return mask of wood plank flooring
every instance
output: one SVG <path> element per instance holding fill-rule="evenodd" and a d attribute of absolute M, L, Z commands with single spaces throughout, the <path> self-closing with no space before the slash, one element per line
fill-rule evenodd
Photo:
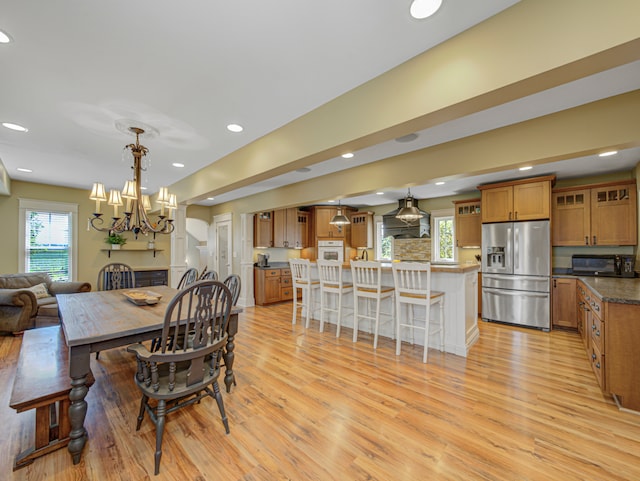
<path fill-rule="evenodd" d="M 381 338 L 377 352 L 372 349 L 372 335 L 363 334 L 352 344 L 350 329 L 344 329 L 340 339 L 335 339 L 335 326 L 329 325 L 321 335 L 316 321 L 307 329 L 291 325 L 291 303 L 272 307 L 247 308 L 241 316 L 236 351 L 237 386 L 224 397 L 231 433 L 226 436 L 215 403 L 210 399 L 169 416 L 165 432 L 160 476 L 153 476 L 154 427 L 147 418 L 138 432 L 134 431 L 140 396 L 133 382 L 134 360 L 124 349 L 106 351 L 91 365 L 97 381 L 88 395 L 89 407 L 86 424 L 90 436 L 80 465 L 74 466 L 66 450 L 56 451 L 13 473 L 13 457 L 32 442 L 34 412 L 18 414 L 7 406 L 21 338 L 0 337 L 0 421 L 3 433 L 0 437 L 0 478 L 7 480 L 245 480 L 591 480 L 640 480 L 640 415 L 618 411 L 611 398 L 600 393 L 578 334 L 556 330 L 550 333 L 480 322 L 481 336 L 467 358 L 430 350 L 428 364 L 421 363 L 422 347 L 403 344 L 402 354 L 396 357 L 393 340 Z"/>

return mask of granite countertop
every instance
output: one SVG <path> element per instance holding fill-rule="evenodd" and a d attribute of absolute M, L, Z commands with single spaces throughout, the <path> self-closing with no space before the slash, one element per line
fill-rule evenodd
<path fill-rule="evenodd" d="M 625 304 L 640 304 L 640 279 L 636 278 L 622 278 L 600 277 L 577 277 L 583 282 L 600 297 L 605 302 L 609 302 Z"/>
<path fill-rule="evenodd" d="M 255 269 L 266 270 L 271 269 L 288 268 L 290 267 L 289 262 L 270 262 L 268 266 L 259 266 L 255 264 L 254 265 Z"/>

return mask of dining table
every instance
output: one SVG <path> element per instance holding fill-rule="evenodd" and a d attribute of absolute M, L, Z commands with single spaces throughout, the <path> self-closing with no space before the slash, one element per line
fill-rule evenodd
<path fill-rule="evenodd" d="M 156 304 L 141 304 L 134 302 L 135 296 L 126 296 L 129 291 L 138 291 L 142 289 L 127 289 L 68 294 L 59 294 L 57 299 L 62 328 L 69 351 L 70 400 L 69 415 L 71 429 L 68 449 L 74 464 L 78 464 L 88 437 L 84 424 L 88 405 L 86 399 L 88 392 L 87 382 L 90 371 L 90 354 L 161 337 L 166 307 L 179 290 L 166 286 L 154 286 L 143 290 L 161 297 Z M 233 369 L 235 344 L 234 340 L 238 330 L 238 315 L 242 309 L 233 306 L 227 327 L 228 338 L 223 355 L 225 366 L 224 382 L 228 393 L 235 382 Z"/>

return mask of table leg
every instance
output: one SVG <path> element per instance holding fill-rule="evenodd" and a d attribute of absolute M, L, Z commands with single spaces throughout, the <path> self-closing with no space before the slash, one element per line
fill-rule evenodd
<path fill-rule="evenodd" d="M 228 338 L 223 356 L 224 358 L 226 371 L 225 372 L 224 382 L 226 387 L 226 391 L 229 393 L 231 389 L 231 384 L 236 385 L 235 377 L 233 370 L 233 366 L 235 354 L 234 355 L 235 343 L 234 344 L 235 335 L 238 330 L 238 315 L 236 312 L 235 314 L 231 314 L 227 330 Z"/>
<path fill-rule="evenodd" d="M 87 440 L 87 432 L 84 426 L 84 422 L 87 411 L 87 402 L 84 400 L 88 392 L 87 381 L 90 368 L 89 348 L 86 346 L 76 348 L 70 347 L 69 368 L 71 379 L 71 389 L 69 395 L 70 402 L 69 411 L 69 419 L 71 429 L 69 435 L 70 439 L 68 450 L 73 460 L 73 464 L 79 464 L 82 452 Z"/>

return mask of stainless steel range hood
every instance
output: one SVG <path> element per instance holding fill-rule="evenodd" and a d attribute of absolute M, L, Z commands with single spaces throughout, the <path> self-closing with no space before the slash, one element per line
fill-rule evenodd
<path fill-rule="evenodd" d="M 405 198 L 398 200 L 399 207 L 396 209 L 383 215 L 383 227 L 385 236 L 391 235 L 395 238 L 430 238 L 430 213 L 420 210 L 423 217 L 409 224 L 395 217 L 400 210 L 405 206 Z M 414 200 L 415 204 L 419 209 L 418 200 Z"/>

